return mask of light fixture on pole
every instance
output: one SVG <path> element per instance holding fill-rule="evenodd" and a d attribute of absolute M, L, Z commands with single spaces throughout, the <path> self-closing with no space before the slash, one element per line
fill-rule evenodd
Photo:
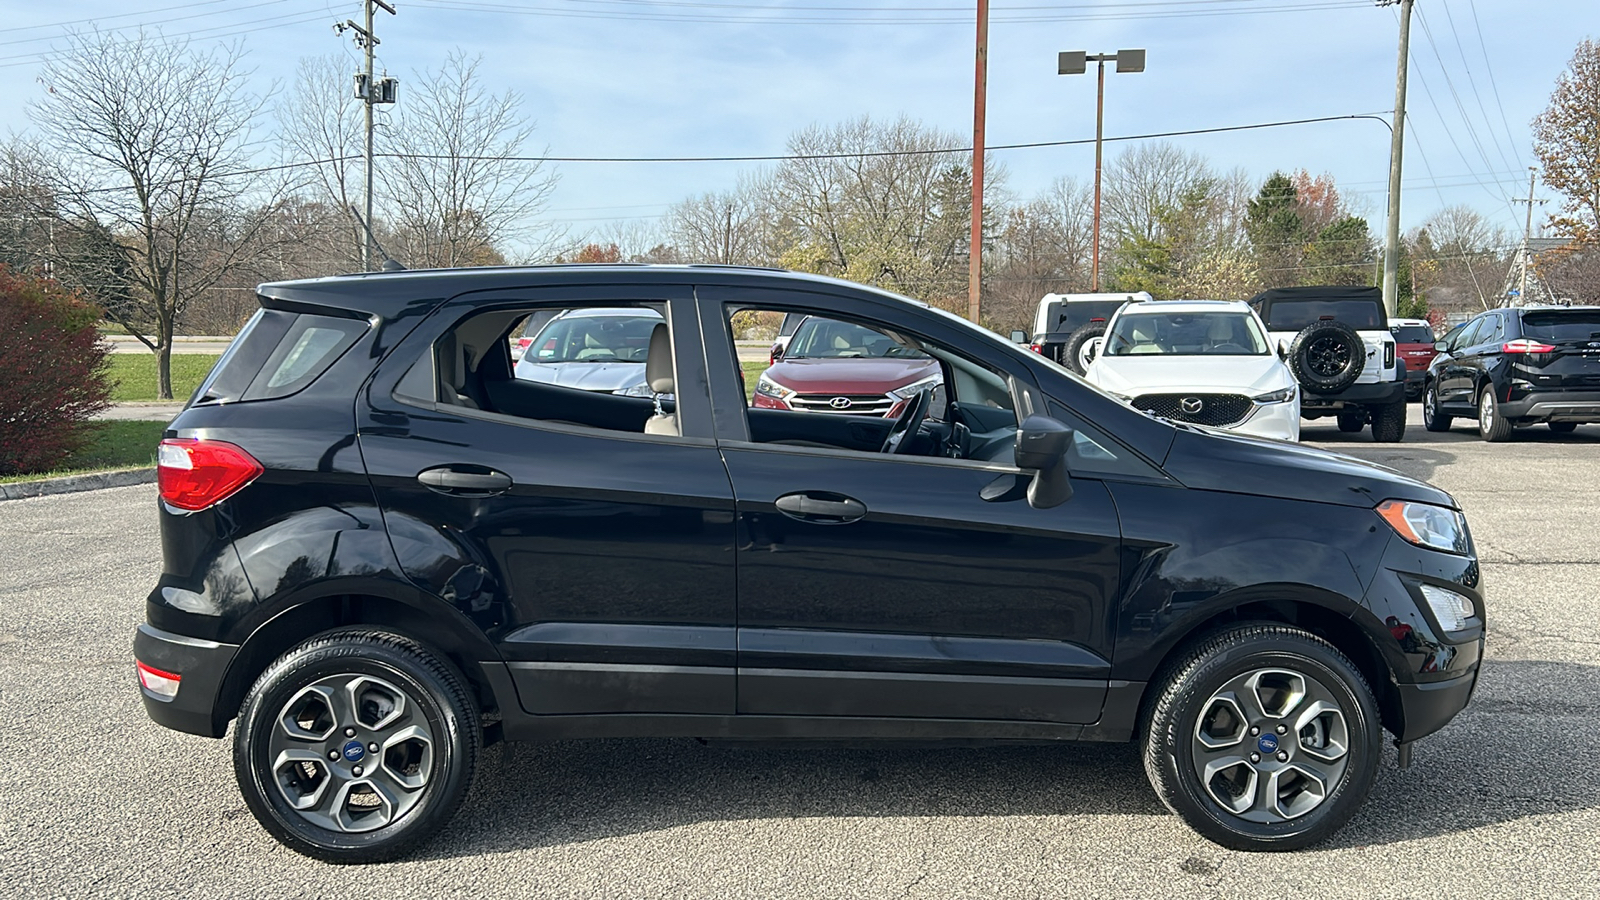
<path fill-rule="evenodd" d="M 1104 64 L 1108 61 L 1116 62 L 1117 73 L 1136 73 L 1144 71 L 1146 55 L 1145 49 L 1126 49 L 1113 54 L 1089 54 L 1085 51 L 1063 51 L 1058 54 L 1058 74 L 1065 75 L 1085 74 L 1088 61 L 1095 61 L 1098 67 L 1096 121 L 1093 226 L 1092 291 L 1100 291 L 1101 176 L 1102 167 Z"/>

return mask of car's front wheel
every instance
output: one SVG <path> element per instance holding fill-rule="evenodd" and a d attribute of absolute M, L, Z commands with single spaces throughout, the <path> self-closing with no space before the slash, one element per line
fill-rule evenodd
<path fill-rule="evenodd" d="M 1449 431 L 1452 421 L 1452 417 L 1443 413 L 1439 405 L 1437 382 L 1429 382 L 1424 391 L 1422 406 L 1424 427 L 1427 431 L 1436 433 Z"/>
<path fill-rule="evenodd" d="M 376 862 L 401 856 L 442 828 L 452 817 L 471 783 L 480 741 L 479 714 L 453 665 L 420 644 L 400 635 L 374 630 L 343 630 L 316 636 L 285 653 L 257 679 L 241 712 L 233 741 L 235 774 L 248 807 L 264 828 L 283 844 L 303 854 L 338 864 Z"/>
<path fill-rule="evenodd" d="M 1322 840 L 1344 825 L 1362 805 L 1373 784 L 1381 751 L 1381 730 L 1376 700 L 1359 670 L 1336 648 L 1305 630 L 1276 624 L 1260 623 L 1235 626 L 1205 639 L 1169 670 L 1147 720 L 1144 763 L 1152 785 L 1163 802 L 1206 838 L 1229 848 L 1253 851 L 1294 850 Z"/>

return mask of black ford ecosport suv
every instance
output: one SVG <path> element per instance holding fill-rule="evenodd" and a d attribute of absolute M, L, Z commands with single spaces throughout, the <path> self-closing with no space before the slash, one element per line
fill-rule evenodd
<path fill-rule="evenodd" d="M 1372 787 L 1386 729 L 1403 748 L 1447 723 L 1472 696 L 1485 635 L 1479 568 L 1464 518 L 1449 494 L 1381 467 L 1303 447 L 1169 423 L 1124 406 L 1053 363 L 940 310 L 854 284 L 779 271 L 716 267 L 594 266 L 380 273 L 263 285 L 255 315 L 165 434 L 158 457 L 163 568 L 133 646 L 148 715 L 169 728 L 220 738 L 235 718 L 233 764 L 246 803 L 269 833 L 301 853 L 341 863 L 393 858 L 443 827 L 467 791 L 481 746 L 496 740 L 672 735 L 722 739 L 1141 741 L 1148 776 L 1161 799 L 1207 838 L 1236 849 L 1293 849 L 1322 839 L 1349 820 Z M 880 339 L 939 362 L 940 374 L 905 389 L 895 418 L 750 408 L 733 336 L 789 312 L 844 321 L 837 357 L 864 355 Z M 515 378 L 508 341 L 530 315 L 590 307 L 651 309 L 662 317 L 645 346 L 648 391 L 588 391 Z M 599 364 L 638 353 L 623 335 L 588 337 L 574 356 Z"/>

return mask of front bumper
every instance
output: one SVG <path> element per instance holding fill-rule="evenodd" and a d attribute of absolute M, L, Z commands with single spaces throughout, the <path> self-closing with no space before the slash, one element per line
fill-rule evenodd
<path fill-rule="evenodd" d="M 136 659 L 154 668 L 181 676 L 178 692 L 171 700 L 165 699 L 143 688 L 135 677 L 147 714 L 158 724 L 180 731 L 210 737 L 222 737 L 229 717 L 218 718 L 215 714 L 216 701 L 226 672 L 239 646 L 184 636 L 141 624 L 135 633 L 134 654 Z"/>
<path fill-rule="evenodd" d="M 1297 402 L 1290 402 L 1255 405 L 1243 421 L 1224 428 L 1229 431 L 1293 442 L 1300 440 L 1300 413 Z"/>

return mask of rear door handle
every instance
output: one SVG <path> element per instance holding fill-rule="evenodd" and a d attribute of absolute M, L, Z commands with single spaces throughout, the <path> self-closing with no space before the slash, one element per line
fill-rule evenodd
<path fill-rule="evenodd" d="M 865 516 L 867 509 L 863 503 L 847 496 L 828 492 L 799 492 L 781 496 L 775 501 L 776 509 L 790 518 L 817 524 L 844 524 L 853 522 Z"/>
<path fill-rule="evenodd" d="M 451 496 L 468 497 L 486 497 L 503 493 L 512 487 L 513 481 L 510 476 L 496 470 L 476 467 L 480 471 L 469 471 L 448 466 L 423 470 L 417 477 L 418 481 L 431 490 Z"/>

